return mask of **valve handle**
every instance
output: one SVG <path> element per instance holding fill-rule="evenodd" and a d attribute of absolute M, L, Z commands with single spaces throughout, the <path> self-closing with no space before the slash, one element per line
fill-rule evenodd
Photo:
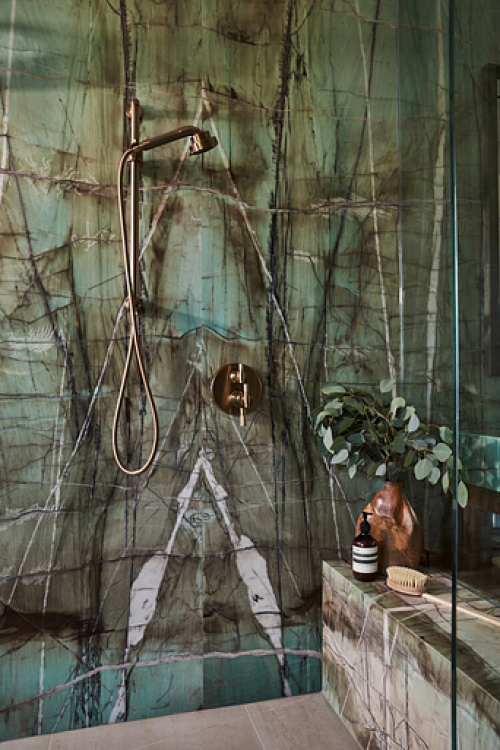
<path fill-rule="evenodd" d="M 243 398 L 240 397 L 240 426 L 242 427 L 246 426 L 246 415 L 249 405 L 249 388 L 248 383 L 244 382 L 243 385 Z"/>

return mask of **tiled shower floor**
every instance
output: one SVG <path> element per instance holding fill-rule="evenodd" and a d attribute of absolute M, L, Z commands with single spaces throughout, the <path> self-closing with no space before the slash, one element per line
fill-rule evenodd
<path fill-rule="evenodd" d="M 1 750 L 142 750 L 146 748 L 150 750 L 360 750 L 321 693 L 311 695 L 294 697 L 246 705 L 181 714 L 167 717 L 93 728 L 1 743 Z"/>

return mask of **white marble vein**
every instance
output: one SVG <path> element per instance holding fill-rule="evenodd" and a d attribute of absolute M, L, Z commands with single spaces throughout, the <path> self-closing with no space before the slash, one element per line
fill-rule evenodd
<path fill-rule="evenodd" d="M 281 612 L 271 584 L 265 559 L 257 550 L 249 537 L 237 534 L 227 507 L 227 492 L 217 480 L 204 448 L 201 448 L 198 458 L 186 484 L 177 497 L 178 508 L 175 523 L 164 551 L 158 552 L 143 565 L 131 588 L 127 633 L 127 642 L 124 661 L 128 661 L 131 649 L 136 647 L 143 641 L 147 627 L 156 612 L 158 596 L 178 530 L 187 511 L 195 489 L 203 472 L 226 526 L 236 557 L 237 568 L 243 582 L 247 588 L 252 613 L 263 629 L 277 653 L 277 657 L 283 672 L 285 665 L 283 649 Z M 110 716 L 109 723 L 114 723 L 126 712 L 126 675 L 124 670 L 116 701 Z M 291 690 L 286 677 L 282 675 L 285 695 L 292 695 Z"/>

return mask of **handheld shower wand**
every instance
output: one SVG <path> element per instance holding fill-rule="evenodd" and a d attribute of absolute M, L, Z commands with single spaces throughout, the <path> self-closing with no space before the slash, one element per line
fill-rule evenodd
<path fill-rule="evenodd" d="M 143 360 L 138 334 L 136 317 L 140 311 L 140 302 L 137 296 L 138 288 L 139 212 L 139 176 L 143 152 L 175 141 L 185 137 L 191 136 L 190 154 L 195 155 L 204 153 L 217 145 L 217 139 L 207 132 L 193 126 L 187 126 L 138 142 L 139 122 L 142 110 L 137 99 L 133 99 L 126 114 L 131 118 L 131 146 L 123 153 L 118 170 L 118 200 L 127 296 L 125 305 L 129 312 L 131 327 L 127 354 L 114 416 L 112 435 L 113 453 L 119 468 L 125 473 L 131 476 L 139 475 L 148 469 L 154 458 L 158 445 L 158 416 Z M 154 434 L 152 448 L 146 461 L 139 469 L 129 470 L 123 465 L 118 452 L 117 444 L 118 422 L 133 354 L 135 352 L 141 379 L 151 408 Z M 123 171 L 126 163 L 130 163 L 130 188 L 131 198 L 130 221 L 130 251 L 128 246 L 127 229 L 124 214 L 123 185 Z"/>

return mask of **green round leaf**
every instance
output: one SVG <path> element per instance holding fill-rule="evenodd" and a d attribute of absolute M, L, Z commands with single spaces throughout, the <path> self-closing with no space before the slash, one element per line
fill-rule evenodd
<path fill-rule="evenodd" d="M 340 395 L 345 393 L 346 391 L 344 387 L 340 385 L 333 383 L 325 383 L 322 387 L 322 393 L 327 396 Z"/>
<path fill-rule="evenodd" d="M 410 418 L 408 424 L 408 430 L 409 432 L 413 432 L 417 430 L 418 429 L 420 425 L 420 421 L 418 417 L 415 413 L 413 413 Z"/>
<path fill-rule="evenodd" d="M 328 401 L 323 408 L 325 412 L 332 415 L 336 415 L 342 412 L 343 406 L 343 402 L 339 399 L 333 399 L 335 400 Z"/>
<path fill-rule="evenodd" d="M 334 455 L 333 456 L 331 460 L 331 464 L 339 464 L 343 463 L 347 458 L 348 460 L 349 453 L 347 449 L 342 449 L 340 452 Z"/>
<path fill-rule="evenodd" d="M 439 467 L 434 466 L 428 478 L 430 483 L 433 485 L 436 485 L 440 478 L 441 474 Z"/>
<path fill-rule="evenodd" d="M 377 469 L 375 473 L 377 475 L 375 476 L 380 476 L 382 477 L 386 475 L 386 467 L 385 463 L 382 463 Z"/>
<path fill-rule="evenodd" d="M 446 461 L 448 466 L 452 469 L 453 469 L 454 463 L 454 456 L 450 455 Z M 463 468 L 462 462 L 460 458 L 458 460 L 458 469 L 461 471 Z"/>
<path fill-rule="evenodd" d="M 403 418 L 405 421 L 409 419 L 414 413 L 415 415 L 415 407 L 413 406 L 406 406 Z"/>
<path fill-rule="evenodd" d="M 325 446 L 328 450 L 331 450 L 333 443 L 333 436 L 331 427 L 328 427 L 325 432 L 323 436 L 323 442 Z"/>
<path fill-rule="evenodd" d="M 411 464 L 415 456 L 415 452 L 411 449 L 406 456 L 404 463 L 404 468 L 408 468 Z"/>
<path fill-rule="evenodd" d="M 417 480 L 422 480 L 428 477 L 434 467 L 432 462 L 429 458 L 425 458 L 418 461 L 415 466 L 414 471 L 415 476 Z"/>
<path fill-rule="evenodd" d="M 349 442 L 355 445 L 362 445 L 365 441 L 364 435 L 361 433 L 351 433 L 347 438 L 348 442 Z"/>
<path fill-rule="evenodd" d="M 353 479 L 356 474 L 357 470 L 357 466 L 358 465 L 354 464 L 348 468 L 348 475 L 350 479 Z"/>
<path fill-rule="evenodd" d="M 315 421 L 315 429 L 319 428 L 318 427 L 327 416 L 331 416 L 325 411 L 320 411 L 318 415 L 316 416 Z"/>
<path fill-rule="evenodd" d="M 405 446 L 406 436 L 404 432 L 401 432 L 396 435 L 391 448 L 395 453 L 403 453 L 405 450 Z"/>
<path fill-rule="evenodd" d="M 412 441 L 417 448 L 425 450 L 426 448 L 427 450 L 427 444 L 425 440 L 421 439 L 417 439 Z"/>
<path fill-rule="evenodd" d="M 380 390 L 383 394 L 392 390 L 394 386 L 394 381 L 391 379 L 385 379 L 380 382 Z"/>
<path fill-rule="evenodd" d="M 446 462 L 452 454 L 450 447 L 444 443 L 438 443 L 433 449 L 432 454 L 441 462 Z"/>
<path fill-rule="evenodd" d="M 449 489 L 449 474 L 447 470 L 443 475 L 442 480 L 442 485 L 444 494 L 445 493 L 447 493 Z"/>
<path fill-rule="evenodd" d="M 441 426 L 439 429 L 441 439 L 446 443 L 451 444 L 453 440 L 453 434 L 449 427 L 445 426 Z"/>
<path fill-rule="evenodd" d="M 460 481 L 458 485 L 458 503 L 462 508 L 466 507 L 468 500 L 468 490 L 464 482 Z"/>

